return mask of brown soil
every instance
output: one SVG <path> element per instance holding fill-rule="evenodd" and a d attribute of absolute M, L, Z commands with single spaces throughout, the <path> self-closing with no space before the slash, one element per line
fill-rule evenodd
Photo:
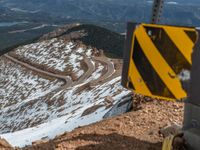
<path fill-rule="evenodd" d="M 134 97 L 134 108 L 132 112 L 96 123 L 92 125 L 87 126 L 75 129 L 74 131 L 67 133 L 57 137 L 53 140 L 49 141 L 42 141 L 36 142 L 33 146 L 24 148 L 26 150 L 54 150 L 52 149 L 61 150 L 161 150 L 163 138 L 159 131 L 162 128 L 173 123 L 181 124 L 183 120 L 183 103 L 179 102 L 170 102 L 157 100 L 153 100 L 148 98 L 143 98 L 136 96 L 138 97 Z"/>
<path fill-rule="evenodd" d="M 9 143 L 5 140 L 0 138 L 0 150 L 13 150 L 13 149 Z"/>

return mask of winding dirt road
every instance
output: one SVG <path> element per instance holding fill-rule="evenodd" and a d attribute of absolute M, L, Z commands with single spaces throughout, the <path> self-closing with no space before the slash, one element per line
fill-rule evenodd
<path fill-rule="evenodd" d="M 78 85 L 84 83 L 85 80 L 90 77 L 95 70 L 95 66 L 87 56 L 84 56 L 84 61 L 86 64 L 88 69 L 87 70 L 77 81 L 73 82 L 69 76 L 65 76 L 57 74 L 56 74 L 42 70 L 31 65 L 23 62 L 13 57 L 8 55 L 8 54 L 3 55 L 8 59 L 14 62 L 31 70 L 39 73 L 42 74 L 55 78 L 63 80 L 65 83 L 64 85 L 55 90 L 56 91 L 58 91 L 69 88 L 73 86 Z M 105 57 L 93 57 L 93 60 L 97 62 L 100 62 L 105 67 L 106 71 L 106 73 L 99 78 L 95 80 L 90 81 L 91 84 L 94 85 L 95 85 L 109 78 L 115 73 L 115 69 L 113 64 L 110 60 Z"/>
<path fill-rule="evenodd" d="M 92 82 L 93 85 L 98 83 L 101 82 L 102 82 L 114 74 L 115 70 L 113 63 L 105 57 L 94 57 L 93 60 L 101 63 L 105 65 L 103 66 L 106 66 L 106 73 L 99 78 L 93 81 Z"/>
<path fill-rule="evenodd" d="M 92 63 L 88 57 L 84 56 L 84 62 L 86 63 L 88 70 L 77 80 L 79 81 L 74 82 L 73 85 L 83 84 L 81 83 L 83 83 L 85 79 L 89 78 L 94 71 L 95 71 L 95 67 L 93 63 Z"/>
<path fill-rule="evenodd" d="M 8 54 L 3 55 L 8 59 L 14 62 L 15 63 L 20 64 L 20 65 L 25 67 L 31 70 L 39 73 L 44 74 L 51 77 L 56 78 L 63 80 L 64 80 L 65 84 L 64 86 L 71 86 L 72 81 L 71 80 L 69 77 L 56 74 L 53 74 L 53 73 L 42 70 L 28 64 L 20 61 L 13 57 L 8 55 Z"/>

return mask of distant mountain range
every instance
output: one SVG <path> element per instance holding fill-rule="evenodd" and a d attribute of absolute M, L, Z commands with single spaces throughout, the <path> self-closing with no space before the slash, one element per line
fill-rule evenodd
<path fill-rule="evenodd" d="M 148 22 L 150 17 L 151 12 L 151 8 L 153 0 L 143 0 L 139 1 L 133 0 L 100 0 L 102 1 L 94 0 L 44 0 L 0 0 L 0 10 L 1 14 L 4 12 L 6 16 L 1 15 L 0 19 L 6 20 L 13 19 L 11 16 L 16 15 L 15 19 L 22 19 L 30 20 L 30 18 L 34 21 L 42 21 L 46 22 L 49 21 L 58 22 L 62 20 L 68 20 L 72 19 L 91 21 L 100 21 L 98 22 L 107 21 L 120 21 L 124 22 L 129 21 Z M 189 1 L 183 0 L 174 0 L 176 1 L 169 0 L 165 0 L 166 4 L 171 4 L 171 5 L 166 5 L 163 18 L 163 22 L 172 24 L 175 23 L 190 25 L 196 25 L 197 21 L 194 19 L 199 19 L 200 15 L 199 11 L 200 3 L 198 0 L 193 0 Z M 187 5 L 188 4 L 195 4 L 195 6 Z M 177 3 L 182 5 L 173 5 Z M 184 16 L 184 21 L 181 20 Z M 32 16 L 28 18 L 27 16 Z"/>
<path fill-rule="evenodd" d="M 153 0 L 139 0 L 141 1 L 133 0 L 80 0 L 0 0 L 0 45 L 0 50 L 8 46 L 34 38 L 39 36 L 56 28 L 56 26 L 62 25 L 70 23 L 88 23 L 97 25 L 102 26 L 115 31 L 123 33 L 125 32 L 127 21 L 138 22 L 144 22 L 148 23 L 150 20 Z M 166 24 L 186 26 L 200 26 L 200 1 L 196 0 L 165 0 L 164 12 L 161 21 L 162 24 Z M 20 33 L 17 31 L 25 31 Z M 8 27 L 7 24 L 12 25 Z M 42 26 L 44 28 L 37 28 Z M 28 29 L 35 29 L 34 31 Z"/>

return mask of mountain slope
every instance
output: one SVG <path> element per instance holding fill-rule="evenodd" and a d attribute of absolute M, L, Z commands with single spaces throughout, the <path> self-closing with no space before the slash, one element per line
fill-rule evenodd
<path fill-rule="evenodd" d="M 123 88 L 120 84 L 122 61 L 118 59 L 111 59 L 104 56 L 103 51 L 98 50 L 95 45 L 86 44 L 82 41 L 82 37 L 90 35 L 90 30 L 84 26 L 76 24 L 77 30 L 69 30 L 74 28 L 61 29 L 60 35 L 55 31 L 56 37 L 52 38 L 50 35 L 46 35 L 38 41 L 34 43 L 18 47 L 12 51 L 0 57 L 1 62 L 0 83 L 0 108 L 0 136 L 6 139 L 14 146 L 23 146 L 31 144 L 33 141 L 41 139 L 51 139 L 60 134 L 66 131 L 70 131 L 79 126 L 90 124 L 103 119 L 106 114 L 113 108 L 115 104 L 122 102 L 122 106 L 117 109 L 122 109 L 123 105 L 130 103 L 125 96 L 131 92 Z M 102 28 L 94 27 L 92 31 L 98 33 L 104 33 L 99 40 L 105 36 L 116 35 Z M 127 111 L 128 107 L 125 106 L 123 111 Z M 89 40 L 96 40 L 95 36 Z M 65 33 L 66 30 L 71 32 Z M 103 32 L 98 31 L 103 29 Z M 128 97 L 129 101 L 132 98 Z"/>

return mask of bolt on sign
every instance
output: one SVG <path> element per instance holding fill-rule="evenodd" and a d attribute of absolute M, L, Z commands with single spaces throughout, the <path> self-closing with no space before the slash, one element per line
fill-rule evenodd
<path fill-rule="evenodd" d="M 140 24 L 128 23 L 126 42 L 126 47 L 124 53 L 124 63 L 122 77 L 122 85 L 127 88 L 132 90 L 137 93 L 147 96 L 169 100 L 174 100 L 186 98 L 187 94 L 182 85 L 181 81 L 190 78 L 190 72 L 192 63 L 191 58 L 192 53 L 196 42 L 198 33 L 195 28 L 160 25 L 150 24 Z"/>

